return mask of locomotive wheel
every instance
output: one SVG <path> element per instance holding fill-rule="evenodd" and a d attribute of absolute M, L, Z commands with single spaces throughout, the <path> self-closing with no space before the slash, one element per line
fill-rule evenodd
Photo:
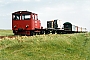
<path fill-rule="evenodd" d="M 38 32 L 37 35 L 40 35 L 40 32 Z"/>
<path fill-rule="evenodd" d="M 30 32 L 30 36 L 33 36 L 33 33 L 35 32 L 31 31 Z"/>
<path fill-rule="evenodd" d="M 34 32 L 34 35 L 36 35 L 36 32 Z"/>
<path fill-rule="evenodd" d="M 14 35 L 19 35 L 16 33 L 14 33 Z"/>

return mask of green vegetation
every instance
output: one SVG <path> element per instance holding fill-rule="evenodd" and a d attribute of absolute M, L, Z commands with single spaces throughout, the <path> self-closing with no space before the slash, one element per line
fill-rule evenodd
<path fill-rule="evenodd" d="M 0 36 L 4 36 L 13 35 L 13 32 L 10 30 L 0 30 Z"/>
<path fill-rule="evenodd" d="M 80 33 L 76 34 L 56 34 L 52 35 L 54 34 L 44 35 L 28 36 L 18 36 L 11 38 L 6 37 L 2 39 L 0 39 L 0 60 L 21 60 L 19 59 L 24 60 L 89 60 L 90 58 L 90 33 Z M 7 32 L 6 34 L 8 34 Z M 12 34 L 11 32 L 10 34 Z"/>

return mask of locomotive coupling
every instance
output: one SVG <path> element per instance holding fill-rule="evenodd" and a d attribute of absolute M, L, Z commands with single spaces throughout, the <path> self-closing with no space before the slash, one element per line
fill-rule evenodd
<path fill-rule="evenodd" d="M 18 28 L 19 33 L 20 32 L 24 30 L 22 28 Z"/>

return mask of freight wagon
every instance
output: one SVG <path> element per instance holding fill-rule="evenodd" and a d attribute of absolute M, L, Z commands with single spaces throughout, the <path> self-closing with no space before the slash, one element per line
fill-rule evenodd
<path fill-rule="evenodd" d="M 63 33 L 64 29 L 61 27 L 63 27 L 61 21 L 62 20 L 55 19 L 57 20 L 47 21 L 47 30 L 53 34 L 57 33 L 58 34 Z"/>

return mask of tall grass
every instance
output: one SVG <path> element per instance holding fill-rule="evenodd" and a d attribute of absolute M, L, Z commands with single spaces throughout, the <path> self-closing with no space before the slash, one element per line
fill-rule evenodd
<path fill-rule="evenodd" d="M 14 35 L 12 31 L 13 30 L 0 30 L 0 36 L 3 36 Z"/>
<path fill-rule="evenodd" d="M 42 35 L 30 36 L 26 37 L 28 36 L 18 36 L 14 38 L 4 38 L 0 40 L 0 60 L 21 60 L 19 59 L 24 60 L 89 60 L 90 58 L 90 33 L 82 33 L 78 34 L 57 34 L 51 35 L 53 34 L 46 35 Z"/>

